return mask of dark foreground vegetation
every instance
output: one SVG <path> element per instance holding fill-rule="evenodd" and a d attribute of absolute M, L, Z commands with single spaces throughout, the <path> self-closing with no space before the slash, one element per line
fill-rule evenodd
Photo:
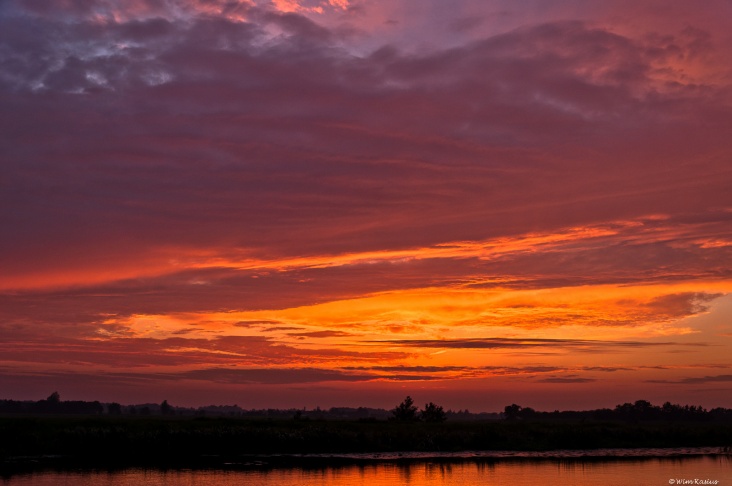
<path fill-rule="evenodd" d="M 335 421 L 257 420 L 225 418 L 128 417 L 1 417 L 0 422 L 0 456 L 4 462 L 20 456 L 61 456 L 83 459 L 94 464 L 169 464 L 193 462 L 206 456 L 233 457 L 256 454 L 289 454 L 422 451 L 592 449 L 600 448 L 681 447 L 729 446 L 732 442 L 732 424 L 704 423 L 637 423 L 593 421 L 576 422 L 534 421 L 449 422 L 437 423 L 382 421 L 377 422 Z"/>
<path fill-rule="evenodd" d="M 409 397 L 391 412 L 390 420 L 366 419 L 335 420 L 315 419 L 296 414 L 278 418 L 217 417 L 176 415 L 175 409 L 164 402 L 155 415 L 108 413 L 70 415 L 60 413 L 52 414 L 4 413 L 0 416 L 0 463 L 6 466 L 31 458 L 51 457 L 98 466 L 159 465 L 190 465 L 214 458 L 218 461 L 234 461 L 244 456 L 270 454 L 363 453 L 408 451 L 439 452 L 507 450 L 522 451 L 541 451 L 562 449 L 702 447 L 731 447 L 732 443 L 732 415 L 729 410 L 719 409 L 713 414 L 702 409 L 667 405 L 656 407 L 644 401 L 621 405 L 615 409 L 585 412 L 538 412 L 515 405 L 506 406 L 502 420 L 449 420 L 440 407 L 430 403 L 420 412 Z"/>

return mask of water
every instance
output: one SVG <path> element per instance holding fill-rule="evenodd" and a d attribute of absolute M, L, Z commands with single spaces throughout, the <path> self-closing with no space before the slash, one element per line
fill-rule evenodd
<path fill-rule="evenodd" d="M 115 471 L 45 471 L 12 475 L 2 480 L 2 486 L 72 486 L 202 486 L 217 485 L 228 486 L 241 485 L 344 486 L 443 485 L 466 486 L 478 485 L 517 486 L 558 485 L 566 486 L 593 485 L 611 486 L 644 485 L 692 485 L 697 484 L 732 485 L 732 458 L 728 455 L 695 455 L 660 457 L 589 457 L 570 453 L 551 457 L 449 457 L 382 459 L 365 460 L 340 466 L 308 466 L 307 461 L 301 462 L 297 467 L 240 465 L 238 469 L 162 470 L 133 468 Z"/>

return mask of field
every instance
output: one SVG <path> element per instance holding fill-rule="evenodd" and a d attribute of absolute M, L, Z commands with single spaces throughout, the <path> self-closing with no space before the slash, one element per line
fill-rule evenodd
<path fill-rule="evenodd" d="M 361 452 L 502 450 L 541 451 L 560 449 L 634 448 L 730 446 L 732 442 L 732 423 L 639 423 L 584 421 L 486 421 L 482 422 L 408 423 L 377 421 L 252 420 L 228 418 L 126 417 L 96 417 L 0 417 L 0 460 L 5 467 L 24 462 L 41 460 L 100 466 L 129 466 L 134 465 L 177 466 L 229 460 L 259 454 L 357 453 Z"/>

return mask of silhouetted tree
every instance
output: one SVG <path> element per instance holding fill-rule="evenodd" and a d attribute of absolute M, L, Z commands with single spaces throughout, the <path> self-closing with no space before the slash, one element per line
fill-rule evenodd
<path fill-rule="evenodd" d="M 615 409 L 615 415 L 619 418 L 633 422 L 642 421 L 653 420 L 661 418 L 662 414 L 666 413 L 662 407 L 653 406 L 649 401 L 643 400 L 638 400 L 632 404 L 630 403 L 625 403 L 621 405 L 617 405 Z M 669 411 L 669 407 L 664 403 L 665 410 Z"/>
<path fill-rule="evenodd" d="M 529 419 L 537 416 L 537 411 L 530 407 L 523 407 L 518 414 L 520 418 L 525 419 Z"/>
<path fill-rule="evenodd" d="M 162 415 L 173 415 L 174 411 L 172 407 L 168 404 L 167 400 L 165 400 L 161 403 L 160 410 Z"/>
<path fill-rule="evenodd" d="M 402 403 L 399 404 L 396 408 L 392 410 L 393 415 L 395 420 L 400 421 L 413 421 L 417 419 L 417 408 L 414 404 L 413 399 L 409 396 L 407 396 Z"/>
<path fill-rule="evenodd" d="M 60 398 L 59 392 L 53 392 L 47 399 L 36 402 L 34 407 L 34 411 L 38 413 L 62 413 L 62 404 Z"/>
<path fill-rule="evenodd" d="M 122 409 L 120 404 L 116 402 L 115 402 L 108 404 L 108 414 L 113 415 L 121 415 L 122 413 Z"/>
<path fill-rule="evenodd" d="M 445 412 L 442 406 L 435 405 L 435 404 L 431 402 L 426 404 L 424 408 L 420 413 L 421 419 L 426 422 L 433 423 L 437 423 L 444 422 L 447 417 Z"/>
<path fill-rule="evenodd" d="M 507 420 L 515 420 L 519 418 L 519 415 L 522 409 L 522 407 L 516 404 L 512 404 L 504 407 L 504 415 Z"/>

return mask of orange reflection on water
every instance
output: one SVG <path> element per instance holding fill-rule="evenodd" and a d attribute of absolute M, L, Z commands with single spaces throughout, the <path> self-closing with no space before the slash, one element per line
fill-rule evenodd
<path fill-rule="evenodd" d="M 485 462 L 431 462 L 403 463 L 395 462 L 307 469 L 299 468 L 288 468 L 265 470 L 224 471 L 218 470 L 171 470 L 163 471 L 134 469 L 111 472 L 48 472 L 10 477 L 3 482 L 5 486 L 49 485 L 100 486 L 123 486 L 144 484 L 150 486 L 207 486 L 211 485 L 230 486 L 245 484 L 268 486 L 281 485 L 308 486 L 383 486 L 403 485 L 426 486 L 448 485 L 461 486 L 484 485 L 517 486 L 557 485 L 568 486 L 605 486 L 685 484 L 684 480 L 715 481 L 720 485 L 729 484 L 732 479 L 732 464 L 727 456 L 702 456 L 686 458 L 602 461 L 524 460 Z"/>

